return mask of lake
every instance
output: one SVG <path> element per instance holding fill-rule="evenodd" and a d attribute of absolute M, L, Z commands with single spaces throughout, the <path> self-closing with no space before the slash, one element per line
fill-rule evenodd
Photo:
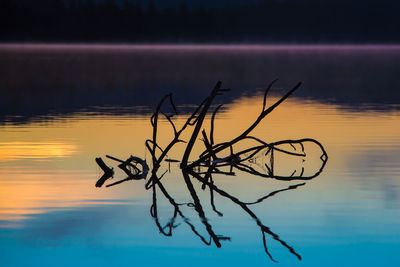
<path fill-rule="evenodd" d="M 2 44 L 0 48 L 0 262 L 2 266 L 140 266 L 213 266 L 268 265 L 278 261 L 278 266 L 394 266 L 399 264 L 397 253 L 400 247 L 400 46 L 297 46 L 225 45 L 50 45 Z M 271 105 L 298 83 L 303 82 L 298 90 L 263 119 L 251 135 L 267 143 L 308 138 L 318 141 L 326 151 L 327 159 L 316 178 L 301 179 L 318 171 L 322 164 L 316 149 L 310 151 L 306 144 L 307 157 L 317 153 L 317 158 L 293 162 L 276 152 L 274 165 L 287 177 L 300 179 L 279 179 L 251 174 L 236 168 L 233 174 L 214 174 L 208 186 L 194 177 L 186 179 L 177 162 L 163 162 L 158 173 L 162 178 L 157 186 L 145 189 L 151 175 L 144 180 L 132 180 L 110 187 L 95 187 L 96 182 L 104 173 L 94 160 L 100 156 L 107 165 L 114 168 L 114 179 L 105 181 L 106 186 L 127 176 L 108 155 L 125 160 L 131 155 L 145 159 L 151 168 L 152 154 L 145 148 L 145 141 L 152 138 L 153 132 L 150 119 L 159 101 L 170 92 L 179 113 L 172 118 L 178 128 L 182 126 L 193 111 L 210 93 L 218 81 L 231 90 L 216 98 L 211 107 L 212 112 L 219 104 L 224 104 L 215 117 L 215 143 L 226 142 L 239 135 L 256 120 L 262 110 L 264 89 L 277 77 L 266 105 Z M 166 119 L 159 117 L 158 144 L 165 148 L 173 137 L 173 129 Z M 181 160 L 187 144 L 179 142 L 168 155 L 168 159 Z M 189 160 L 194 161 L 205 148 L 200 134 Z M 266 153 L 256 157 L 251 163 L 265 171 Z M 209 133 L 211 112 L 205 118 L 203 128 Z M 300 154 L 300 144 L 285 147 Z M 188 140 L 193 129 L 189 127 L 183 138 Z M 171 106 L 166 102 L 166 112 L 171 113 Z"/>

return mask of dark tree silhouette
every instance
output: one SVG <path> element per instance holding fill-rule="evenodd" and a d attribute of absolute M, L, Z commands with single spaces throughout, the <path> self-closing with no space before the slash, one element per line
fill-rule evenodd
<path fill-rule="evenodd" d="M 400 18 L 397 13 L 400 7 L 400 2 L 387 0 L 379 1 L 375 0 L 355 1 L 334 0 L 324 1 L 315 0 L 293 1 L 268 0 L 245 4 L 232 4 L 223 8 L 219 7 L 189 7 L 183 2 L 178 6 L 166 8 L 158 8 L 152 0 L 148 6 L 141 6 L 140 2 L 135 4 L 129 0 L 118 1 L 114 0 L 95 1 L 71 0 L 17 0 L 13 1 L 0 1 L 0 41 L 103 42 L 270 42 L 349 42 L 353 43 L 364 42 L 387 42 L 391 43 L 400 41 L 398 30 L 400 23 Z"/>

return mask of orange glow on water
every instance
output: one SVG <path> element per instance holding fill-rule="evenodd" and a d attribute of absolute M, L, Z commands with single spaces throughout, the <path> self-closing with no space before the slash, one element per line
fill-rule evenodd
<path fill-rule="evenodd" d="M 0 142 L 0 161 L 6 161 L 22 159 L 46 159 L 67 157 L 71 156 L 77 152 L 79 148 L 75 145 L 71 144 L 52 142 L 54 143 L 40 142 Z"/>
<path fill-rule="evenodd" d="M 21 219 L 30 214 L 39 213 L 52 209 L 87 205 L 94 200 L 107 200 L 141 196 L 145 194 L 142 184 L 126 184 L 108 189 L 95 189 L 94 184 L 100 173 L 94 161 L 94 157 L 103 157 L 107 154 L 123 158 L 133 155 L 149 158 L 149 154 L 145 151 L 144 142 L 152 133 L 148 116 L 141 115 L 129 116 L 91 116 L 77 115 L 71 119 L 62 118 L 45 125 L 38 123 L 31 123 L 21 126 L 1 125 L 0 138 L 0 220 L 12 220 Z M 315 138 L 324 145 L 330 158 L 328 164 L 331 170 L 338 168 L 344 169 L 357 159 L 357 155 L 349 152 L 348 146 L 365 151 L 396 149 L 400 139 L 400 117 L 398 111 L 384 112 L 368 111 L 361 113 L 347 111 L 333 105 L 327 105 L 305 100 L 289 99 L 269 115 L 252 134 L 267 142 L 273 142 L 286 139 Z M 262 96 L 242 98 L 227 106 L 225 110 L 216 116 L 215 142 L 222 142 L 235 137 L 248 127 L 259 114 L 262 104 Z M 229 178 L 221 178 L 220 182 L 229 183 L 228 187 L 234 187 L 235 183 L 249 186 L 267 182 L 266 180 Z M 159 141 L 165 145 L 172 137 L 171 127 L 164 122 L 160 124 Z M 324 189 L 335 183 L 328 179 L 316 178 L 315 186 Z M 184 146 L 180 146 L 169 154 L 170 158 L 180 159 Z M 203 143 L 198 141 L 193 154 L 198 153 L 204 149 Z M 177 116 L 177 126 L 181 125 L 187 116 Z M 251 197 L 252 191 L 244 191 L 244 195 Z M 203 126 L 209 130 L 209 119 Z M 343 179 L 340 183 L 351 183 L 351 181 Z M 123 178 L 121 173 L 115 173 L 119 178 Z M 180 172 L 173 170 L 172 175 Z M 272 98 L 268 103 L 274 103 Z"/>

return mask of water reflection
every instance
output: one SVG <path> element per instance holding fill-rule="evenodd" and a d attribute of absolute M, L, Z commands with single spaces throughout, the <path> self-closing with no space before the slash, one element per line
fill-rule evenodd
<path fill-rule="evenodd" d="M 49 143 L 74 147 L 74 152 L 71 156 L 49 158 L 43 161 L 29 158 L 0 162 L 0 196 L 3 218 L 26 218 L 25 214 L 43 212 L 47 208 L 57 208 L 61 206 L 80 206 L 100 198 L 107 200 L 136 197 L 142 197 L 146 195 L 141 188 L 124 186 L 112 190 L 96 191 L 88 191 L 100 170 L 96 168 L 93 158 L 108 153 L 127 159 L 132 154 L 149 159 L 143 144 L 152 132 L 147 116 L 140 115 L 130 116 L 104 116 L 80 113 L 71 118 L 60 117 L 47 124 L 36 122 L 23 125 L 1 125 L 0 134 L 3 144 L 19 144 L 23 143 L 44 144 Z M 400 136 L 399 113 L 394 111 L 380 112 L 372 111 L 361 113 L 346 112 L 338 106 L 325 105 L 312 101 L 302 101 L 290 98 L 254 131 L 263 139 L 274 141 L 296 137 L 313 136 L 326 146 L 331 157 L 328 178 L 312 184 L 319 190 L 337 190 L 341 192 L 348 190 L 375 190 L 376 194 L 373 198 L 385 202 L 384 206 L 399 207 L 399 194 L 392 193 L 398 191 L 398 164 Z M 249 119 L 258 117 L 262 103 L 262 98 L 255 96 L 241 98 L 228 105 L 215 119 L 215 140 L 224 140 L 235 137 L 250 123 Z M 296 169 L 296 174 L 301 173 L 301 161 L 292 160 L 286 164 L 286 160 L 277 159 L 275 170 L 287 170 L 284 174 L 289 175 Z M 160 144 L 168 144 L 171 137 L 169 127 L 158 138 Z M 170 151 L 169 155 L 170 159 L 180 159 L 182 151 L 178 143 L 175 151 Z M 235 182 L 242 185 L 243 181 L 231 177 L 223 180 L 225 184 Z M 203 152 L 205 146 L 200 142 L 200 147 L 193 147 L 197 155 Z M 176 116 L 178 126 L 183 124 L 187 116 Z M 316 166 L 304 166 L 311 171 L 317 170 Z M 247 197 L 248 193 L 237 190 L 240 195 Z M 338 199 L 347 199 L 346 195 L 332 201 L 337 204 Z M 123 174 L 118 173 L 118 178 L 124 178 Z M 244 145 L 237 150 L 251 146 Z M 259 182 L 249 179 L 252 184 Z M 7 158 L 11 156 L 3 150 Z M 17 152 L 22 157 L 25 152 Z M 309 155 L 314 155 L 318 160 L 316 152 Z M 293 167 L 285 169 L 285 165 Z M 170 174 L 174 174 L 173 167 Z"/>
<path fill-rule="evenodd" d="M 318 176 L 322 171 L 328 159 L 327 153 L 321 144 L 316 140 L 309 138 L 298 140 L 286 140 L 273 143 L 267 143 L 254 136 L 250 135 L 260 122 L 301 86 L 300 82 L 274 103 L 268 106 L 267 102 L 268 94 L 275 81 L 269 85 L 265 91 L 261 111 L 253 123 L 235 138 L 216 144 L 214 138 L 215 118 L 222 105 L 217 106 L 211 116 L 209 136 L 203 128 L 202 134 L 205 150 L 195 159 L 189 161 L 190 156 L 206 117 L 216 97 L 230 90 L 221 88 L 221 82 L 218 82 L 211 92 L 187 118 L 185 123 L 178 128 L 173 119 L 178 113 L 171 94 L 165 96 L 159 103 L 150 119 L 153 131 L 152 138 L 146 140 L 145 144 L 151 156 L 152 167 L 151 171 L 145 159 L 131 155 L 126 161 L 107 155 L 109 159 L 119 162 L 118 168 L 122 170 L 128 177 L 107 185 L 107 187 L 114 186 L 130 180 L 137 180 L 146 179 L 150 171 L 151 175 L 146 184 L 145 189 L 152 189 L 153 195 L 150 212 L 160 232 L 166 236 L 172 236 L 173 229 L 179 226 L 176 222 L 178 216 L 204 244 L 209 246 L 214 243 L 217 247 L 221 247 L 221 241 L 231 240 L 228 236 L 217 234 L 206 216 L 205 210 L 202 204 L 205 200 L 200 198 L 192 182 L 196 178 L 202 185 L 202 190 L 209 189 L 210 204 L 213 212 L 222 217 L 223 213 L 218 210 L 214 202 L 214 192 L 223 197 L 228 199 L 238 206 L 255 221 L 261 232 L 264 250 L 272 261 L 277 262 L 268 250 L 266 234 L 270 236 L 288 250 L 300 260 L 302 259 L 295 249 L 283 240 L 259 219 L 249 206 L 261 203 L 267 199 L 281 192 L 292 190 L 304 185 L 305 183 L 297 184 L 271 192 L 254 201 L 247 203 L 221 189 L 214 184 L 213 175 L 236 176 L 234 168 L 249 174 L 262 177 L 288 181 L 295 180 L 310 180 Z M 183 179 L 190 196 L 190 200 L 178 203 L 164 186 L 161 180 L 170 169 L 170 162 L 179 163 Z M 157 189 L 162 193 L 164 197 L 173 207 L 172 215 L 166 224 L 161 224 L 158 213 L 157 194 Z M 286 175 L 276 173 L 276 157 L 278 153 L 285 156 L 278 161 L 285 161 L 284 170 L 291 169 L 287 159 L 293 158 L 300 159 L 301 171 L 296 175 L 297 169 Z M 167 145 L 162 147 L 158 142 L 159 128 L 162 118 L 169 123 L 173 131 L 173 138 Z M 186 206 L 194 209 L 207 233 L 208 238 L 203 234 L 199 230 L 183 212 L 180 206 Z M 109 179 L 113 178 L 114 174 L 113 168 L 108 167 L 101 158 L 96 158 L 96 162 L 104 173 L 96 183 L 96 187 L 100 187 Z M 182 161 L 168 158 L 168 153 L 177 143 L 185 143 L 186 147 L 182 151 Z M 307 160 L 318 166 L 314 172 L 307 174 L 304 164 Z M 310 151 L 304 148 L 313 145 L 318 156 L 313 160 Z M 237 147 L 248 141 L 257 143 L 238 151 Z M 157 173 L 166 161 L 169 168 L 161 174 Z M 190 132 L 188 141 L 181 138 L 185 130 Z M 165 113 L 165 107 L 168 103 L 172 113 Z M 260 163 L 263 171 L 259 171 L 254 167 Z M 230 150 L 227 156 L 221 156 L 226 150 Z"/>
<path fill-rule="evenodd" d="M 192 178 L 196 178 L 204 185 L 203 190 L 207 187 L 210 193 L 210 204 L 215 213 L 222 217 L 223 213 L 217 210 L 214 201 L 214 195 L 215 193 L 230 200 L 239 207 L 252 218 L 260 229 L 263 244 L 265 252 L 272 261 L 276 261 L 268 250 L 266 235 L 268 235 L 285 247 L 301 261 L 301 256 L 296 252 L 294 248 L 289 245 L 260 220 L 257 216 L 248 206 L 260 203 L 269 198 L 281 192 L 295 189 L 300 186 L 306 183 L 292 185 L 287 188 L 274 191 L 264 196 L 253 202 L 247 203 L 241 201 L 236 197 L 230 194 L 214 185 L 212 175 L 208 176 L 207 180 L 197 173 L 193 171 L 187 172 L 182 170 L 182 175 L 192 198 L 189 202 L 181 203 L 177 203 L 165 188 L 159 179 L 153 179 L 153 183 L 151 187 L 153 194 L 153 202 L 150 211 L 151 215 L 154 219 L 160 233 L 166 236 L 172 236 L 173 230 L 179 226 L 176 222 L 178 216 L 182 219 L 185 224 L 189 227 L 193 234 L 199 238 L 203 243 L 209 246 L 213 243 L 218 247 L 221 247 L 221 241 L 225 241 L 230 240 L 230 237 L 216 233 L 206 216 L 202 203 L 206 199 L 200 199 L 192 183 Z M 157 202 L 157 191 L 158 189 L 174 208 L 173 214 L 168 221 L 168 222 L 162 225 L 159 220 Z M 183 204 L 195 210 L 208 234 L 208 238 L 201 234 L 191 222 L 192 219 L 187 218 L 180 208 Z M 208 170 L 207 173 L 212 173 L 212 170 Z"/>
<path fill-rule="evenodd" d="M 71 156 L 77 152 L 78 148 L 76 145 L 58 142 L 0 142 L 0 161 L 8 161 L 25 159 L 34 160 L 43 160 L 47 159 L 68 157 Z"/>
<path fill-rule="evenodd" d="M 213 81 L 220 79 L 228 81 L 232 89 L 231 100 L 236 99 L 246 92 L 254 92 L 254 88 L 261 88 L 269 80 L 279 77 L 283 88 L 289 88 L 291 81 L 304 81 L 304 88 L 296 93 L 295 97 L 312 99 L 325 103 L 340 104 L 343 108 L 355 111 L 374 110 L 398 110 L 400 101 L 399 82 L 397 71 L 400 67 L 400 48 L 396 46 L 230 46 L 178 47 L 158 46 L 34 45 L 0 45 L 0 122 L 19 123 L 35 120 L 46 120 L 54 116 L 61 116 L 83 111 L 105 114 L 149 114 L 157 94 L 171 92 L 175 93 L 177 105 L 196 104 L 196 100 L 202 97 L 204 90 L 211 87 Z M 102 107 L 119 106 L 119 109 L 107 110 Z"/>
<path fill-rule="evenodd" d="M 107 107 L 115 113 L 76 113 L 70 116 L 53 116 L 50 121 L 37 120 L 19 125 L 7 124 L 0 125 L 0 138 L 2 143 L 64 144 L 75 146 L 74 155 L 35 160 L 31 158 L 0 162 L 0 258 L 3 266 L 29 266 L 34 264 L 44 266 L 81 264 L 102 266 L 119 265 L 175 266 L 190 263 L 194 266 L 204 266 L 211 263 L 234 266 L 251 264 L 260 266 L 271 263 L 265 253 L 260 229 L 255 220 L 238 205 L 213 190 L 214 211 L 211 202 L 210 187 L 191 176 L 192 183 L 209 223 L 216 234 L 230 237 L 232 241 L 221 241 L 222 249 L 204 244 L 178 214 L 171 239 L 161 235 L 149 210 L 152 204 L 152 188 L 145 190 L 146 180 L 137 180 L 100 190 L 93 185 L 103 173 L 93 159 L 108 154 L 125 160 L 134 155 L 146 160 L 151 168 L 152 158 L 143 145 L 153 132 L 149 119 L 151 114 L 118 115 L 118 107 Z M 234 169 L 236 176 L 212 173 L 212 181 L 216 187 L 245 203 L 253 203 L 273 192 L 306 182 L 296 189 L 282 192 L 259 203 L 248 206 L 260 220 L 303 257 L 301 262 L 276 240 L 266 233 L 268 249 L 281 266 L 330 266 L 343 265 L 344 259 L 348 266 L 391 266 L 396 262 L 400 238 L 398 223 L 400 204 L 399 164 L 400 152 L 400 114 L 396 109 L 351 111 L 338 105 L 291 97 L 254 129 L 254 135 L 269 143 L 306 137 L 312 137 L 321 142 L 329 153 L 329 160 L 321 175 L 311 181 L 284 181 L 256 176 Z M 224 98 L 229 104 L 222 107 L 215 117 L 214 140 L 215 144 L 238 137 L 258 116 L 263 103 L 262 93 L 229 100 L 230 91 Z M 194 203 L 179 166 L 186 143 L 177 143 L 163 163 L 158 174 L 166 173 L 160 182 L 176 203 Z M 287 158 L 276 152 L 275 171 L 285 170 L 284 175 L 301 174 L 302 158 Z M 157 211 L 160 224 L 163 228 L 174 214 L 174 208 L 156 185 Z M 196 210 L 190 205 L 179 205 L 180 210 L 201 235 L 209 242 L 209 236 Z M 173 130 L 167 120 L 160 120 L 158 142 L 163 148 L 173 139 Z M 305 170 L 315 171 L 321 161 L 315 147 L 304 145 L 307 156 Z M 115 180 L 107 180 L 105 185 L 126 178 L 126 173 L 117 166 L 121 163 L 103 157 L 106 165 L 114 167 Z M 204 142 L 197 139 L 189 163 L 205 150 Z M 174 122 L 178 128 L 185 124 L 188 114 L 174 115 Z M 256 155 L 255 168 L 262 173 L 269 170 L 261 167 L 262 159 Z M 255 143 L 238 143 L 234 153 L 250 147 Z M 208 130 L 211 115 L 207 115 L 204 126 Z M 228 148 L 219 158 L 230 156 Z M 203 174 L 209 169 L 204 165 L 200 170 Z M 300 145 L 295 145 L 297 153 L 301 151 Z M 295 151 L 289 144 L 284 149 Z M 220 171 L 229 172 L 229 165 Z M 277 98 L 271 98 L 270 103 L 277 102 Z"/>

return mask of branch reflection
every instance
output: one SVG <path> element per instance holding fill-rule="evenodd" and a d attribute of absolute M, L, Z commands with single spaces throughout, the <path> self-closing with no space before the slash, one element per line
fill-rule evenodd
<path fill-rule="evenodd" d="M 260 114 L 252 124 L 236 138 L 215 145 L 214 130 L 215 117 L 221 106 L 217 107 L 211 115 L 211 127 L 209 135 L 202 129 L 205 118 L 215 98 L 229 90 L 221 88 L 221 82 L 218 82 L 208 97 L 204 99 L 188 118 L 181 128 L 176 127 L 173 118 L 178 113 L 173 101 L 171 94 L 162 98 L 150 120 L 153 130 L 152 139 L 148 139 L 145 144 L 151 155 L 151 169 L 145 159 L 133 156 L 125 160 L 106 155 L 108 158 L 119 163 L 118 168 L 122 170 L 126 177 L 116 182 L 107 185 L 107 187 L 114 186 L 130 180 L 137 180 L 146 179 L 145 189 L 152 191 L 152 204 L 150 208 L 150 212 L 160 233 L 166 236 L 172 236 L 175 228 L 179 226 L 178 219 L 188 226 L 192 233 L 208 246 L 214 244 L 218 247 L 222 246 L 221 241 L 231 240 L 229 236 L 217 233 L 207 217 L 204 203 L 209 204 L 216 215 L 223 218 L 223 212 L 217 208 L 214 199 L 216 195 L 228 200 L 253 219 L 260 232 L 264 251 L 272 261 L 276 261 L 270 252 L 267 245 L 267 236 L 272 238 L 300 260 L 301 256 L 296 252 L 294 248 L 281 238 L 266 225 L 262 221 L 249 207 L 259 204 L 280 193 L 295 190 L 305 185 L 305 182 L 291 185 L 268 193 L 251 202 L 242 201 L 238 197 L 223 190 L 214 183 L 216 176 L 238 176 L 237 171 L 241 174 L 248 174 L 264 178 L 287 181 L 300 180 L 310 180 L 321 174 L 327 162 L 328 156 L 321 143 L 316 140 L 309 138 L 297 140 L 285 140 L 271 143 L 267 143 L 260 139 L 249 134 L 271 112 L 296 90 L 300 85 L 298 84 L 271 106 L 267 107 L 267 95 L 275 81 L 266 88 L 262 109 Z M 189 200 L 178 202 L 165 185 L 169 180 L 163 178 L 171 167 L 174 162 L 179 164 L 180 171 Z M 163 117 L 173 128 L 173 138 L 167 146 L 163 147 L 158 143 L 158 123 Z M 113 168 L 108 167 L 101 158 L 96 158 L 96 161 L 105 174 L 97 181 L 96 186 L 100 187 L 109 179 L 113 178 L 114 172 Z M 173 211 L 167 222 L 162 223 L 160 217 L 159 202 L 161 198 L 166 199 Z M 181 142 L 187 143 L 181 160 L 168 158 L 168 154 L 174 145 Z M 205 150 L 193 160 L 189 161 L 193 147 L 200 132 Z M 201 182 L 201 190 L 209 190 L 209 197 L 205 198 L 195 188 L 193 181 Z M 201 222 L 200 226 L 194 223 L 195 216 L 184 215 L 187 209 L 193 211 Z M 189 129 L 193 129 L 188 140 L 181 139 L 181 134 Z M 164 103 L 168 103 L 172 112 L 168 113 L 163 111 Z M 168 169 L 161 174 L 159 172 L 164 163 L 168 163 Z"/>

